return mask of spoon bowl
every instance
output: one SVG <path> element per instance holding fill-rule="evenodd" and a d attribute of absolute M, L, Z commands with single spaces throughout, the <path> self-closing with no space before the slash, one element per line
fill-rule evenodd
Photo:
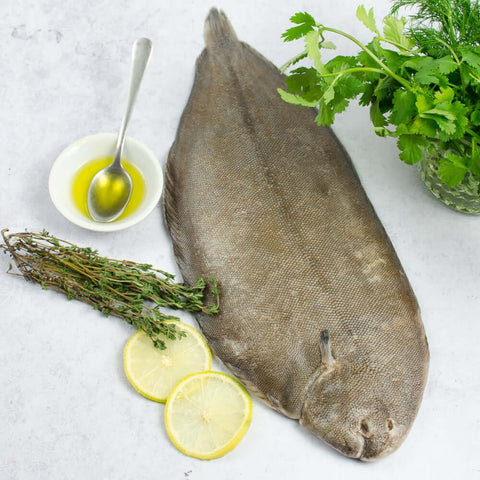
<path fill-rule="evenodd" d="M 93 178 L 88 193 L 88 201 L 89 213 L 94 220 L 100 222 L 109 222 L 114 220 L 119 217 L 124 210 L 131 196 L 132 188 L 132 181 L 130 176 L 127 171 L 122 168 L 118 169 L 114 164 L 98 172 Z"/>

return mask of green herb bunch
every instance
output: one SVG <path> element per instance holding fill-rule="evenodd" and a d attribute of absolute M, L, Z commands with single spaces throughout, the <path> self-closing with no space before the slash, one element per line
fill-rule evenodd
<path fill-rule="evenodd" d="M 364 44 L 348 33 L 319 23 L 308 12 L 297 13 L 290 18 L 295 25 L 282 34 L 285 42 L 303 38 L 306 49 L 284 65 L 282 71 L 290 70 L 286 78 L 288 92 L 280 89 L 279 93 L 286 102 L 307 107 L 319 107 L 316 122 L 320 125 L 331 125 L 337 113 L 344 111 L 352 99 L 358 98 L 360 105 L 369 106 L 374 130 L 378 135 L 396 137 L 401 159 L 408 164 L 418 163 L 427 149 L 431 154 L 442 151 L 444 155 L 439 162 L 438 173 L 443 182 L 451 186 L 460 184 L 468 174 L 480 181 L 480 10 L 478 0 L 397 0 L 393 5 L 392 14 L 384 18 L 382 32 L 377 26 L 372 8 L 368 11 L 361 5 L 356 12 L 357 18 L 375 35 L 369 44 Z M 335 44 L 325 38 L 326 34 L 341 35 L 354 43 L 361 49 L 356 56 L 336 56 L 326 63 L 322 62 L 322 50 L 335 48 Z M 396 17 L 397 12 L 405 7 L 414 11 L 407 19 Z M 290 67 L 306 57 L 313 62 L 313 66 Z"/>
<path fill-rule="evenodd" d="M 136 328 L 144 330 L 157 348 L 164 349 L 165 345 L 162 335 L 172 340 L 185 335 L 182 331 L 177 331 L 174 324 L 168 320 L 178 320 L 177 317 L 161 312 L 160 308 L 166 308 L 211 314 L 218 313 L 218 304 L 219 296 L 217 287 L 213 279 L 209 288 L 204 280 L 200 279 L 192 286 L 176 283 L 172 274 L 155 269 L 151 265 L 122 260 L 116 260 L 100 256 L 96 250 L 80 247 L 51 235 L 47 232 L 35 233 L 29 232 L 10 234 L 5 230 L 1 231 L 5 245 L 0 245 L 5 253 L 9 253 L 16 263 L 19 273 L 14 273 L 39 284 L 45 289 L 52 289 L 66 294 L 68 299 L 77 299 L 91 305 L 106 316 L 113 315 L 121 318 Z M 203 303 L 207 292 L 213 300 L 212 304 Z M 9 265 L 11 274 L 13 265 Z"/>

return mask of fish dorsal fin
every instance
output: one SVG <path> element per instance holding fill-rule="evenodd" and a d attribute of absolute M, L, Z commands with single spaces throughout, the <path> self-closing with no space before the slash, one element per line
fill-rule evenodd
<path fill-rule="evenodd" d="M 320 335 L 320 343 L 319 341 L 321 356 L 321 362 L 323 366 L 329 369 L 335 364 L 335 360 L 332 354 L 331 349 L 330 335 L 328 330 L 323 330 Z"/>
<path fill-rule="evenodd" d="M 234 42 L 238 41 L 236 34 L 230 22 L 224 12 L 216 8 L 212 8 L 209 13 L 206 19 L 204 33 L 206 47 L 210 48 L 216 45 L 221 45 L 227 42 Z"/>

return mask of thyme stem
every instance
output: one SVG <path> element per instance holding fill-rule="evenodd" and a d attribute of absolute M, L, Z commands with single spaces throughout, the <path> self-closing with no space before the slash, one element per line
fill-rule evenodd
<path fill-rule="evenodd" d="M 218 287 L 212 278 L 209 283 L 200 278 L 193 287 L 175 282 L 172 274 L 156 269 L 149 265 L 99 256 L 96 250 L 76 246 L 72 243 L 55 237 L 47 232 L 35 233 L 29 232 L 9 233 L 7 228 L 0 232 L 4 242 L 0 249 L 11 255 L 20 273 L 8 271 L 9 274 L 21 276 L 26 280 L 40 284 L 42 288 L 54 290 L 66 294 L 68 299 L 76 299 L 87 303 L 107 316 L 111 315 L 121 318 L 136 328 L 141 328 L 152 340 L 154 345 L 162 350 L 166 347 L 161 335 L 173 339 L 183 336 L 183 332 L 177 331 L 170 321 L 179 319 L 160 311 L 160 307 L 209 314 L 218 313 L 219 305 Z M 204 303 L 207 297 L 210 303 Z"/>

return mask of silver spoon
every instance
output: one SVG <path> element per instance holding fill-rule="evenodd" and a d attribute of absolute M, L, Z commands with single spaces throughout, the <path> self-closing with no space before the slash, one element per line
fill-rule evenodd
<path fill-rule="evenodd" d="M 134 43 L 132 51 L 132 62 L 126 110 L 122 122 L 115 148 L 114 160 L 111 165 L 99 171 L 93 178 L 89 187 L 87 200 L 89 213 L 94 220 L 100 222 L 109 222 L 114 220 L 122 214 L 130 198 L 132 190 L 132 181 L 129 174 L 122 166 L 121 161 L 127 128 L 136 99 L 152 50 L 152 42 L 146 38 L 139 38 Z"/>

